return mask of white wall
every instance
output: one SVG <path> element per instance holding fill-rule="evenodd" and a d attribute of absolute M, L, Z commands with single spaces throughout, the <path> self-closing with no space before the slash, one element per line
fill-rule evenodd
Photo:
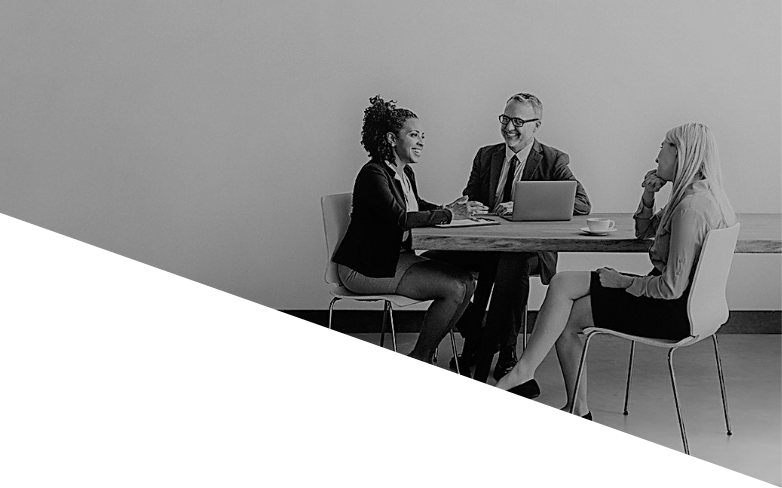
<path fill-rule="evenodd" d="M 780 212 L 780 5 L 778 1 L 494 1 L 387 2 L 369 1 L 80 1 L 53 1 L 0 2 L 0 211 L 7 214 L 269 306 L 282 309 L 324 309 L 329 300 L 323 277 L 325 253 L 319 204 L 320 195 L 351 190 L 356 172 L 367 159 L 359 143 L 362 109 L 377 92 L 418 113 L 425 126 L 428 144 L 417 174 L 424 198 L 442 202 L 457 197 L 464 185 L 476 148 L 500 141 L 496 117 L 510 93 L 530 91 L 542 98 L 546 117 L 538 139 L 570 153 L 573 170 L 586 187 L 596 212 L 632 211 L 638 202 L 640 178 L 652 164 L 665 130 L 691 120 L 711 125 L 720 145 L 728 191 L 738 212 Z M 776 256 L 736 256 L 729 297 L 733 309 L 780 309 L 780 257 Z M 587 269 L 605 264 L 646 272 L 645 256 L 569 254 L 562 257 L 563 268 Z"/>

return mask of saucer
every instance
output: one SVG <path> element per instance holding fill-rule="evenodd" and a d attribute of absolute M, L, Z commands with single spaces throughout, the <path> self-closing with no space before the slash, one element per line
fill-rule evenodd
<path fill-rule="evenodd" d="M 580 229 L 584 234 L 591 235 L 602 236 L 607 235 L 616 231 L 617 230 L 616 228 L 606 229 L 607 230 L 593 231 L 588 228 L 588 227 L 584 227 Z"/>

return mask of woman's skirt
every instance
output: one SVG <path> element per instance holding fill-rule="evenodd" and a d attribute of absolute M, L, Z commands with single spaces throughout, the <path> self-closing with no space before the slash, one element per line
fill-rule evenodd
<path fill-rule="evenodd" d="M 409 268 L 416 263 L 428 261 L 428 259 L 423 257 L 417 256 L 414 252 L 406 251 L 400 253 L 394 276 L 381 278 L 365 276 L 346 266 L 342 265 L 338 265 L 338 272 L 344 286 L 353 293 L 362 294 L 395 294 L 398 286 L 402 278 Z"/>
<path fill-rule="evenodd" d="M 690 335 L 690 326 L 687 309 L 687 304 L 689 293 L 689 286 L 681 298 L 670 300 L 647 297 L 637 297 L 620 288 L 606 288 L 602 286 L 597 272 L 592 272 L 590 286 L 592 314 L 595 326 L 629 334 L 652 338 L 679 340 Z M 651 274 L 659 274 L 655 269 Z"/>

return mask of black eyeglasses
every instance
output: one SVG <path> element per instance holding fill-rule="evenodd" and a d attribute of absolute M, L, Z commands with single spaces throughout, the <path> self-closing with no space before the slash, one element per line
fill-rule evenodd
<path fill-rule="evenodd" d="M 518 128 L 523 127 L 524 124 L 540 120 L 539 118 L 535 118 L 526 120 L 519 118 L 513 117 L 509 117 L 503 114 L 499 116 L 499 120 L 502 125 L 507 125 L 509 121 L 512 121 L 513 125 Z"/>

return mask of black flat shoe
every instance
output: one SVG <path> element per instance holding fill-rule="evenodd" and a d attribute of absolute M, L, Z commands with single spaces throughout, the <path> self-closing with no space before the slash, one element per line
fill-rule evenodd
<path fill-rule="evenodd" d="M 593 420 L 592 416 L 591 411 L 590 412 L 586 412 L 588 413 L 582 416 L 581 417 L 587 420 L 591 421 Z"/>
<path fill-rule="evenodd" d="M 541 392 L 539 386 L 534 379 L 526 382 L 510 389 L 508 391 L 515 394 L 529 399 L 533 399 L 539 396 Z"/>

